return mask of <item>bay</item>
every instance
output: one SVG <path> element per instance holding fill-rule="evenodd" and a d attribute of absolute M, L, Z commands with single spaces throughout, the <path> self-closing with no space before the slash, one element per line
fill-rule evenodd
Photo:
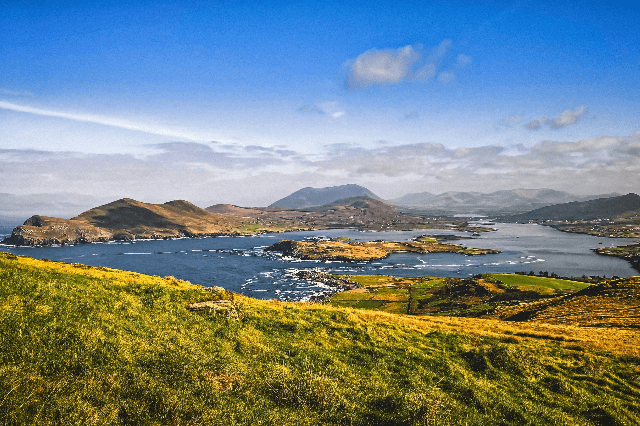
<path fill-rule="evenodd" d="M 292 232 L 284 234 L 265 234 L 247 237 L 224 237 L 166 240 L 145 240 L 52 247 L 24 247 L 0 246 L 0 250 L 36 258 L 128 270 L 152 275 L 171 276 L 207 286 L 221 286 L 232 291 L 263 299 L 303 300 L 332 291 L 326 285 L 296 279 L 295 272 L 302 269 L 319 269 L 330 273 L 351 274 L 382 274 L 396 276 L 433 276 L 466 277 L 481 273 L 549 272 L 564 276 L 631 276 L 639 274 L 625 260 L 597 255 L 591 249 L 599 247 L 631 244 L 633 239 L 607 238 L 561 232 L 549 227 L 539 225 L 499 223 L 491 226 L 498 230 L 455 242 L 470 247 L 500 249 L 500 254 L 474 256 L 446 253 L 424 254 L 398 253 L 380 261 L 352 263 L 342 262 L 304 261 L 282 257 L 279 253 L 265 252 L 264 248 L 282 239 L 302 240 L 323 238 L 346 237 L 354 241 L 372 241 L 376 240 L 407 241 L 424 234 L 452 234 L 468 238 L 470 233 L 438 230 L 363 232 L 351 229 Z"/>

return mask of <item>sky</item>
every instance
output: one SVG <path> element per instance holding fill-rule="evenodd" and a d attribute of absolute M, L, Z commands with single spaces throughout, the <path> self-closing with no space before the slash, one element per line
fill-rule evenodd
<path fill-rule="evenodd" d="M 577 2 L 537 1 L 366 2 L 280 1 L 274 3 L 253 1 L 161 2 L 0 1 L 0 199 L 5 200 L 0 216 L 17 216 L 16 203 L 52 199 L 77 208 L 127 197 L 154 204 L 182 198 L 204 207 L 218 203 L 264 207 L 301 188 L 359 183 L 387 200 L 409 193 L 549 188 L 581 195 L 640 192 L 640 6 L 589 0 Z"/>

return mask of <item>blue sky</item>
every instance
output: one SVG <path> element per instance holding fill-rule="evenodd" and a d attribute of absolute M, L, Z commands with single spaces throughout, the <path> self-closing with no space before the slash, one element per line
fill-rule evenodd
<path fill-rule="evenodd" d="M 222 202 L 244 205 L 266 205 L 302 187 L 358 183 L 389 199 L 409 193 L 549 187 L 580 194 L 640 191 L 640 13 L 638 8 L 621 3 L 517 1 L 392 2 L 133 2 L 12 2 L 0 3 L 0 193 L 24 196 L 63 193 L 108 200 L 126 196 L 154 203 L 182 197 L 202 206 Z"/>

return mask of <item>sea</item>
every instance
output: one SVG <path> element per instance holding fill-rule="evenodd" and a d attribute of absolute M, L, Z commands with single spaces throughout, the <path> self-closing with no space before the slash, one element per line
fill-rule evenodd
<path fill-rule="evenodd" d="M 496 223 L 487 226 L 498 230 L 474 235 L 470 233 L 440 230 L 388 231 L 381 232 L 344 229 L 262 234 L 253 236 L 190 238 L 167 240 L 145 240 L 46 247 L 19 247 L 0 245 L 0 250 L 35 258 L 113 268 L 160 276 L 172 276 L 205 286 L 221 286 L 231 291 L 262 299 L 304 300 L 330 293 L 334 290 L 320 283 L 298 279 L 296 273 L 301 270 L 316 270 L 339 274 L 378 274 L 415 277 L 426 276 L 467 277 L 482 273 L 549 272 L 565 277 L 597 276 L 622 277 L 640 275 L 623 259 L 595 254 L 592 249 L 636 243 L 637 239 L 623 238 L 609 238 L 560 232 L 550 227 L 533 224 Z M 285 257 L 280 253 L 265 251 L 268 246 L 283 239 L 312 240 L 345 237 L 355 241 L 408 241 L 425 234 L 450 234 L 465 238 L 452 242 L 470 247 L 497 249 L 502 253 L 476 256 L 447 253 L 422 254 L 408 253 L 396 253 L 383 260 L 370 262 L 307 261 Z"/>

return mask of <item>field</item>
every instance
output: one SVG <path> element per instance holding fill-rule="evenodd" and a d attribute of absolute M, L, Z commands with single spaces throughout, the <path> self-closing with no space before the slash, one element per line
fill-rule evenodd
<path fill-rule="evenodd" d="M 13 425 L 405 425 L 627 425 L 640 424 L 640 344 L 636 331 L 438 316 L 412 316 L 307 303 L 287 303 L 246 298 L 218 288 L 208 289 L 169 277 L 147 276 L 128 272 L 38 260 L 0 253 L 0 424 Z M 398 287 L 412 282 L 395 282 Z"/>
<path fill-rule="evenodd" d="M 335 294 L 331 298 L 331 305 L 338 306 L 381 310 L 400 314 L 464 316 L 479 317 L 495 317 L 496 312 L 505 307 L 561 295 L 586 288 L 589 284 L 574 281 L 551 278 L 533 277 L 522 275 L 494 274 L 464 279 L 453 278 L 427 277 L 412 278 L 375 275 L 353 275 L 349 279 L 361 285 L 361 288 Z"/>

